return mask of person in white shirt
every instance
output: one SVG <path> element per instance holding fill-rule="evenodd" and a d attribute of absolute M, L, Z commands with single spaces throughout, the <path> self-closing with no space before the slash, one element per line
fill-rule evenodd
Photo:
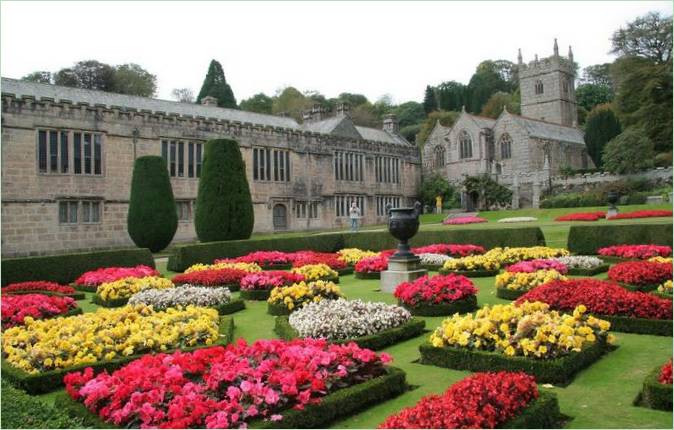
<path fill-rule="evenodd" d="M 354 232 L 358 230 L 358 221 L 360 217 L 361 213 L 361 212 L 357 205 L 355 201 L 351 203 L 351 206 L 349 211 L 349 215 L 351 222 L 351 231 L 355 231 Z"/>

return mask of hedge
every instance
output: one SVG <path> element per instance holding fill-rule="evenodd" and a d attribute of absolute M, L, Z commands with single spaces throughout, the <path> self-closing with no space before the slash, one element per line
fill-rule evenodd
<path fill-rule="evenodd" d="M 332 341 L 332 343 L 341 344 L 350 342 L 354 342 L 362 348 L 377 350 L 417 336 L 424 332 L 425 326 L 425 321 L 417 318 L 413 318 L 402 325 L 371 335 L 341 340 Z M 288 316 L 278 316 L 275 321 L 274 332 L 281 338 L 287 340 L 293 339 L 299 337 L 299 333 L 290 325 Z"/>
<path fill-rule="evenodd" d="M 641 285 L 636 285 L 618 282 L 618 285 L 628 290 L 633 291 L 648 292 L 652 291 L 657 290 L 659 284 Z"/>
<path fill-rule="evenodd" d="M 425 269 L 428 271 L 439 271 L 442 267 L 444 265 L 440 264 L 420 264 L 421 268 Z"/>
<path fill-rule="evenodd" d="M 609 321 L 611 324 L 610 330 L 619 332 L 667 336 L 672 336 L 673 325 L 671 320 L 634 318 L 623 316 L 594 314 L 594 317 Z"/>
<path fill-rule="evenodd" d="M 72 282 L 85 272 L 103 267 L 117 266 L 122 267 L 131 267 L 142 264 L 155 268 L 154 258 L 148 249 L 127 249 L 46 256 L 6 259 L 2 260 L 1 270 L 2 286 L 13 283 L 40 280 L 56 282 L 60 284 L 68 284 Z"/>
<path fill-rule="evenodd" d="M 276 264 L 260 265 L 260 267 L 264 270 L 274 271 L 275 270 L 289 270 L 293 267 L 291 263 L 284 263 L 282 264 Z"/>
<path fill-rule="evenodd" d="M 274 316 L 278 316 L 289 315 L 291 312 L 285 305 L 281 304 L 274 304 L 268 303 L 267 306 L 267 313 Z M 292 309 L 296 311 L 297 308 Z"/>
<path fill-rule="evenodd" d="M 257 250 L 274 250 L 286 252 L 293 252 L 303 250 L 310 250 L 322 252 L 335 252 L 340 249 L 354 247 L 373 250 L 393 249 L 398 243 L 387 231 L 364 231 L 356 233 L 344 232 L 305 235 L 296 237 L 224 241 L 177 246 L 168 261 L 168 270 L 182 272 L 191 265 L 198 263 L 211 263 L 218 258 L 234 258 Z M 479 245 L 488 248 L 508 246 L 529 246 L 546 245 L 543 233 L 539 227 L 506 227 L 499 229 L 422 230 L 410 241 L 413 246 L 421 246 L 436 243 L 458 243 Z"/>
<path fill-rule="evenodd" d="M 249 428 L 320 428 L 339 418 L 353 414 L 371 405 L 393 398 L 407 390 L 406 375 L 402 369 L 387 366 L 385 374 L 367 381 L 348 387 L 340 389 L 323 397 L 318 403 L 306 405 L 302 410 L 291 409 L 280 411 L 282 419 L 278 421 L 271 421 L 255 420 L 247 424 Z M 116 428 L 113 424 L 107 423 L 91 412 L 80 402 L 73 400 L 65 393 L 58 393 L 55 398 L 55 405 L 70 416 L 80 418 L 86 426 L 94 428 Z"/>
<path fill-rule="evenodd" d="M 2 292 L 3 295 L 18 295 L 37 294 L 50 296 L 65 297 L 69 297 L 75 300 L 83 300 L 87 296 L 82 292 L 76 292 L 71 294 L 67 294 L 50 291 L 42 291 L 36 290 L 34 291 L 20 291 L 6 292 Z"/>
<path fill-rule="evenodd" d="M 672 402 L 673 388 L 672 384 L 662 384 L 658 381 L 661 370 L 661 366 L 658 366 L 648 374 L 644 381 L 640 399 L 643 405 L 654 409 L 665 410 L 671 412 L 673 404 Z"/>
<path fill-rule="evenodd" d="M 64 369 L 60 369 L 34 374 L 30 374 L 13 366 L 2 357 L 0 365 L 3 379 L 7 380 L 14 385 L 25 390 L 30 394 L 37 394 L 53 391 L 63 386 L 63 377 L 70 372 L 81 371 L 88 367 L 92 367 L 96 373 L 104 370 L 113 371 L 126 364 L 148 353 L 142 353 L 111 360 L 102 361 L 95 363 L 84 364 Z M 216 345 L 225 345 L 231 342 L 233 338 L 234 323 L 231 317 L 221 317 L 219 330 L 221 337 L 214 343 L 210 345 L 201 345 L 193 347 L 180 347 L 179 349 L 183 351 L 190 351 Z M 170 353 L 176 350 L 169 350 L 162 353 Z"/>
<path fill-rule="evenodd" d="M 577 268 L 568 268 L 568 275 L 575 276 L 593 276 L 602 273 L 607 272 L 610 266 L 607 264 L 603 264 L 593 268 L 589 269 Z"/>
<path fill-rule="evenodd" d="M 451 274 L 460 275 L 473 278 L 484 277 L 489 277 L 496 276 L 500 270 L 450 270 L 440 269 L 439 273 L 443 275 Z"/>
<path fill-rule="evenodd" d="M 240 292 L 240 297 L 245 300 L 258 301 L 265 301 L 270 297 L 271 290 L 249 290 L 242 289 Z"/>
<path fill-rule="evenodd" d="M 629 244 L 648 244 L 672 246 L 672 233 L 673 235 L 672 223 L 646 224 L 627 224 L 605 225 L 575 225 L 570 227 L 567 247 L 571 253 L 579 255 L 592 255 L 596 254 L 599 248 L 616 245 Z"/>
<path fill-rule="evenodd" d="M 530 290 L 516 290 L 504 288 L 496 288 L 496 297 L 507 300 L 515 300 Z"/>
<path fill-rule="evenodd" d="M 355 277 L 356 279 L 367 280 L 371 280 L 380 279 L 381 277 L 381 272 L 355 272 Z"/>
<path fill-rule="evenodd" d="M 338 272 L 339 276 L 344 276 L 349 275 L 354 273 L 354 268 L 351 266 L 347 266 L 347 267 L 340 269 L 332 269 Z"/>
<path fill-rule="evenodd" d="M 558 358 L 546 360 L 536 359 L 520 356 L 506 356 L 499 352 L 483 351 L 452 347 L 435 347 L 428 343 L 424 343 L 419 348 L 421 355 L 421 363 L 459 370 L 484 371 L 523 371 L 536 377 L 537 383 L 550 383 L 564 385 L 570 383 L 576 373 L 600 358 L 610 348 L 604 343 L 595 343 L 579 352 L 573 352 Z"/>
<path fill-rule="evenodd" d="M 467 313 L 472 312 L 477 309 L 477 298 L 474 294 L 463 299 L 449 303 L 433 304 L 420 304 L 413 306 L 403 303 L 399 301 L 399 305 L 407 309 L 412 315 L 419 316 L 445 316 L 452 315 L 455 313 Z"/>
<path fill-rule="evenodd" d="M 523 410 L 516 416 L 499 426 L 498 428 L 528 429 L 551 428 L 561 428 L 562 416 L 559 407 L 557 396 L 553 393 L 545 391 L 539 390 L 539 397 L 535 399 Z"/>
<path fill-rule="evenodd" d="M 11 386 L 7 381 L 1 380 L 1 396 L 2 400 L 1 405 L 2 428 L 20 428 L 29 429 L 33 428 L 56 429 L 85 428 L 81 419 L 74 419 L 70 417 L 57 405 L 55 407 L 44 402 L 37 398 L 30 396 L 25 392 L 16 388 Z"/>
<path fill-rule="evenodd" d="M 124 306 L 128 303 L 129 297 L 121 297 L 116 299 L 106 300 L 102 299 L 98 293 L 97 293 L 92 296 L 91 302 L 102 307 L 111 308 Z"/>

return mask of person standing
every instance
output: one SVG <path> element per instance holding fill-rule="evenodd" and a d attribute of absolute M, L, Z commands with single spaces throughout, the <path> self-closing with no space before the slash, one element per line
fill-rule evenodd
<path fill-rule="evenodd" d="M 351 222 L 351 231 L 355 232 L 356 231 L 358 230 L 358 221 L 360 217 L 361 213 L 361 212 L 355 201 L 351 203 L 351 206 L 349 211 L 349 215 Z"/>

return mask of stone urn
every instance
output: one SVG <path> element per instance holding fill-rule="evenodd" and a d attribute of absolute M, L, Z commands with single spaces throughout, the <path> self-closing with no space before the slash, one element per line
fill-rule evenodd
<path fill-rule="evenodd" d="M 387 213 L 389 217 L 388 228 L 390 234 L 399 240 L 397 251 L 391 258 L 398 260 L 402 260 L 419 259 L 410 250 L 408 242 L 418 231 L 419 227 L 419 216 L 421 213 L 421 203 L 417 201 L 413 207 L 409 208 L 392 208 L 389 204 L 387 207 Z"/>
<path fill-rule="evenodd" d="M 619 196 L 620 197 L 619 193 L 615 191 L 609 191 L 607 194 L 607 201 L 609 204 L 609 208 L 607 212 L 606 218 L 608 218 L 614 216 L 619 213 L 618 212 L 618 207 L 617 209 L 616 204 L 619 200 Z"/>

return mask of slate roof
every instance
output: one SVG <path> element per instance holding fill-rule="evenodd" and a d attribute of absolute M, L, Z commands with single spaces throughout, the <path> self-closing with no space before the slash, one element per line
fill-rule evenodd
<path fill-rule="evenodd" d="M 516 115 L 512 115 L 513 119 L 520 125 L 521 125 L 530 136 L 543 139 L 553 140 L 570 143 L 585 145 L 583 131 L 577 128 L 564 126 L 557 124 Z"/>
<path fill-rule="evenodd" d="M 302 124 L 301 127 L 309 131 L 321 133 L 325 134 L 329 134 L 340 124 L 344 117 L 338 116 L 336 117 L 330 117 L 326 119 L 319 121 L 309 121 Z"/>
<path fill-rule="evenodd" d="M 409 142 L 401 136 L 396 134 L 390 133 L 384 130 L 366 127 L 356 126 L 355 127 L 357 130 L 364 139 L 384 142 L 401 145 L 415 146 Z"/>
<path fill-rule="evenodd" d="M 474 115 L 466 113 L 464 114 L 466 115 L 472 119 L 480 128 L 493 128 L 496 122 L 496 120 L 491 118 Z"/>

